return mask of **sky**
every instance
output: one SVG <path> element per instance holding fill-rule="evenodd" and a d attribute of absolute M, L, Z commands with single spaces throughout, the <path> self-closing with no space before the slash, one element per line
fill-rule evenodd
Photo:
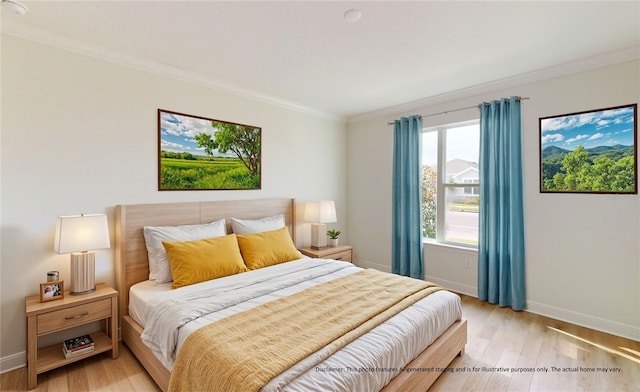
<path fill-rule="evenodd" d="M 541 119 L 540 127 L 542 148 L 554 146 L 568 150 L 573 150 L 581 145 L 586 149 L 601 146 L 621 145 L 630 146 L 634 144 L 634 109 L 632 105 L 628 107 L 604 110 L 572 115 L 557 116 L 550 118 Z"/>
<path fill-rule="evenodd" d="M 206 133 L 213 136 L 216 131 L 211 125 L 211 120 L 198 118 L 166 112 L 161 112 L 160 124 L 161 132 L 161 150 L 181 153 L 182 152 L 188 152 L 194 155 L 200 155 L 207 156 L 203 148 L 199 148 L 194 138 L 198 133 Z M 233 153 L 222 154 L 214 150 L 214 156 L 224 156 L 235 157 Z"/>
<path fill-rule="evenodd" d="M 457 127 L 452 127 L 447 131 L 446 140 L 446 160 L 449 161 L 453 159 L 461 159 L 473 162 L 479 162 L 479 124 L 474 124 Z M 437 139 L 437 132 L 432 132 L 428 131 L 423 133 L 422 152 L 422 162 L 432 167 L 436 167 L 438 142 Z"/>

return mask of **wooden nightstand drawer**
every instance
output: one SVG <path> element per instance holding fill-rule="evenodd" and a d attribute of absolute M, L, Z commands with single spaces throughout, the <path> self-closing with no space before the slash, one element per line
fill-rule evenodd
<path fill-rule="evenodd" d="M 354 262 L 353 247 L 349 245 L 341 245 L 334 247 L 328 247 L 321 249 L 313 249 L 308 247 L 299 249 L 301 253 L 309 257 L 314 258 L 331 259 L 345 261 L 350 262 Z"/>
<path fill-rule="evenodd" d="M 326 257 L 331 259 L 338 260 L 352 262 L 352 251 L 350 250 L 346 250 L 348 251 L 345 251 L 329 255 Z"/>
<path fill-rule="evenodd" d="M 59 310 L 47 313 L 37 315 L 37 335 L 49 333 L 55 331 L 64 329 L 89 322 L 103 319 L 111 316 L 111 297 L 100 300 Z"/>

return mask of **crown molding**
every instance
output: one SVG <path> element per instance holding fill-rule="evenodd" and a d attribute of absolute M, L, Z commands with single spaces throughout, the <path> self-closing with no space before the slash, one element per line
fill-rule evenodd
<path fill-rule="evenodd" d="M 283 108 L 341 123 L 345 123 L 347 118 L 277 98 L 262 92 L 248 89 L 229 83 L 205 77 L 200 74 L 159 62 L 144 59 L 124 54 L 120 52 L 81 42 L 63 35 L 42 30 L 14 20 L 8 19 L 2 22 L 2 33 L 14 37 L 31 41 L 56 48 L 143 71 L 176 80 L 212 89 L 221 92 Z"/>
<path fill-rule="evenodd" d="M 640 58 L 640 46 L 630 48 L 538 70 L 503 79 L 429 97 L 349 117 L 340 116 L 277 98 L 262 92 L 248 89 L 229 83 L 204 77 L 200 74 L 162 63 L 143 59 L 78 41 L 59 34 L 48 32 L 8 18 L 2 22 L 2 33 L 8 35 L 125 66 L 180 81 L 208 88 L 240 97 L 329 120 L 347 124 L 355 124 L 373 119 L 392 116 L 479 95 L 575 73 L 599 68 Z"/>
<path fill-rule="evenodd" d="M 411 111 L 422 110 L 426 107 L 443 104 L 497 91 L 551 79 L 575 73 L 591 70 L 629 61 L 640 59 L 640 45 L 622 50 L 550 67 L 466 88 L 429 97 L 354 116 L 347 118 L 347 124 L 351 125 L 378 118 L 387 118 Z"/>

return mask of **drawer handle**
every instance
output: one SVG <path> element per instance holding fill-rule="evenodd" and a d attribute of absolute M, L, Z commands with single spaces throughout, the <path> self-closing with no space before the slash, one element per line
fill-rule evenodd
<path fill-rule="evenodd" d="M 339 257 L 334 260 L 342 260 L 342 257 Z"/>
<path fill-rule="evenodd" d="M 66 320 L 70 320 L 79 318 L 85 316 L 89 315 L 89 312 L 84 312 L 76 315 L 70 316 L 65 317 Z"/>

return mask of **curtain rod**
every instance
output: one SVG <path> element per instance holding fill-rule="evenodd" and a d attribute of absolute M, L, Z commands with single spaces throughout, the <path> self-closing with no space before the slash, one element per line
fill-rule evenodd
<path fill-rule="evenodd" d="M 472 106 L 454 109 L 431 114 L 421 115 L 421 117 L 429 117 L 443 114 L 447 114 L 453 112 L 454 112 L 471 109 L 474 108 L 478 108 L 479 105 L 474 105 L 476 106 Z M 521 101 L 524 100 L 529 100 L 529 97 L 517 97 L 517 100 Z M 387 125 L 394 125 L 394 122 L 388 122 Z"/>

